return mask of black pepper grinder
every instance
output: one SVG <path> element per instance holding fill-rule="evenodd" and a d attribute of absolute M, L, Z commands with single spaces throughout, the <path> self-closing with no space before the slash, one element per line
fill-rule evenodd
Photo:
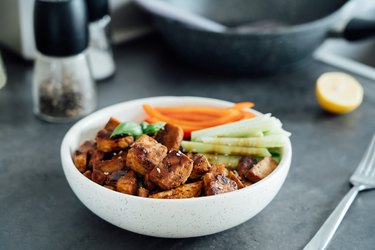
<path fill-rule="evenodd" d="M 88 21 L 86 4 L 84 0 L 36 0 L 34 11 L 34 27 L 37 52 L 34 68 L 33 89 L 34 113 L 44 120 L 52 122 L 66 122 L 74 120 L 91 112 L 96 108 L 96 94 L 95 85 L 89 67 L 87 56 L 87 50 L 89 41 L 88 32 Z"/>
<path fill-rule="evenodd" d="M 113 57 L 109 34 L 109 27 L 111 19 L 109 13 L 108 0 L 86 0 L 87 5 L 88 9 L 89 22 L 89 34 L 90 40 L 88 53 L 89 61 L 94 79 L 97 80 L 102 80 L 107 78 L 113 75 L 115 71 L 115 65 Z"/>

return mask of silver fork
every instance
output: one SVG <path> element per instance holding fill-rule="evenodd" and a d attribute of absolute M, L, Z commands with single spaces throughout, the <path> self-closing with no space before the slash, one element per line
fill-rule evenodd
<path fill-rule="evenodd" d="M 323 250 L 326 248 L 344 217 L 350 206 L 359 192 L 364 190 L 373 189 L 375 188 L 375 134 L 374 134 L 371 142 L 365 154 L 361 160 L 357 168 L 353 174 L 350 178 L 350 182 L 353 186 L 337 206 L 318 231 L 315 235 L 305 247 L 303 250 Z"/>

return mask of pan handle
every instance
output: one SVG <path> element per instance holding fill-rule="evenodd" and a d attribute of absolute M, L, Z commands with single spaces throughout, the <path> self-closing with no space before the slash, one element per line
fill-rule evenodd
<path fill-rule="evenodd" d="M 348 23 L 342 33 L 341 36 L 345 38 L 346 40 L 351 41 L 355 41 L 364 39 L 369 38 L 375 36 L 375 20 L 368 20 L 356 18 L 352 18 Z"/>

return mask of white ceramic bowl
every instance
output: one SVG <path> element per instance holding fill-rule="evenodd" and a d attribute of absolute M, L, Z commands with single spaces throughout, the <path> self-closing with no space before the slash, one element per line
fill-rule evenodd
<path fill-rule="evenodd" d="M 267 177 L 259 182 L 240 190 L 219 195 L 186 199 L 159 199 L 145 198 L 124 194 L 110 190 L 97 184 L 83 176 L 75 167 L 72 160 L 72 154 L 83 141 L 95 138 L 96 132 L 104 126 L 111 115 L 123 121 L 130 120 L 140 121 L 146 116 L 142 109 L 142 104 L 147 103 L 151 105 L 165 106 L 202 105 L 206 106 L 225 107 L 233 105 L 233 103 L 215 99 L 195 97 L 154 97 L 129 101 L 111 106 L 98 111 L 84 118 L 75 124 L 66 134 L 61 145 L 61 161 L 65 175 L 73 191 L 85 206 L 98 216 L 112 224 L 124 229 L 141 234 L 159 237 L 181 238 L 207 235 L 223 231 L 238 225 L 248 220 L 265 208 L 278 192 L 286 177 L 290 166 L 292 151 L 290 141 L 284 149 L 279 166 Z"/>

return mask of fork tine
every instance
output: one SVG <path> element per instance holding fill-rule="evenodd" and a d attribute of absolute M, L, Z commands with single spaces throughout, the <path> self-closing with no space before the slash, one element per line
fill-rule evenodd
<path fill-rule="evenodd" d="M 373 149 L 372 154 L 367 166 L 365 173 L 366 176 L 369 176 L 372 171 L 373 173 L 374 168 L 375 156 L 375 148 L 373 148 L 374 150 Z"/>
<path fill-rule="evenodd" d="M 370 177 L 372 178 L 375 177 L 375 166 L 369 176 Z"/>
<path fill-rule="evenodd" d="M 365 154 L 355 172 L 357 174 L 363 175 L 367 175 L 370 170 L 371 172 L 372 167 L 370 163 L 374 161 L 375 149 L 375 134 L 372 138 L 371 142 Z"/>

